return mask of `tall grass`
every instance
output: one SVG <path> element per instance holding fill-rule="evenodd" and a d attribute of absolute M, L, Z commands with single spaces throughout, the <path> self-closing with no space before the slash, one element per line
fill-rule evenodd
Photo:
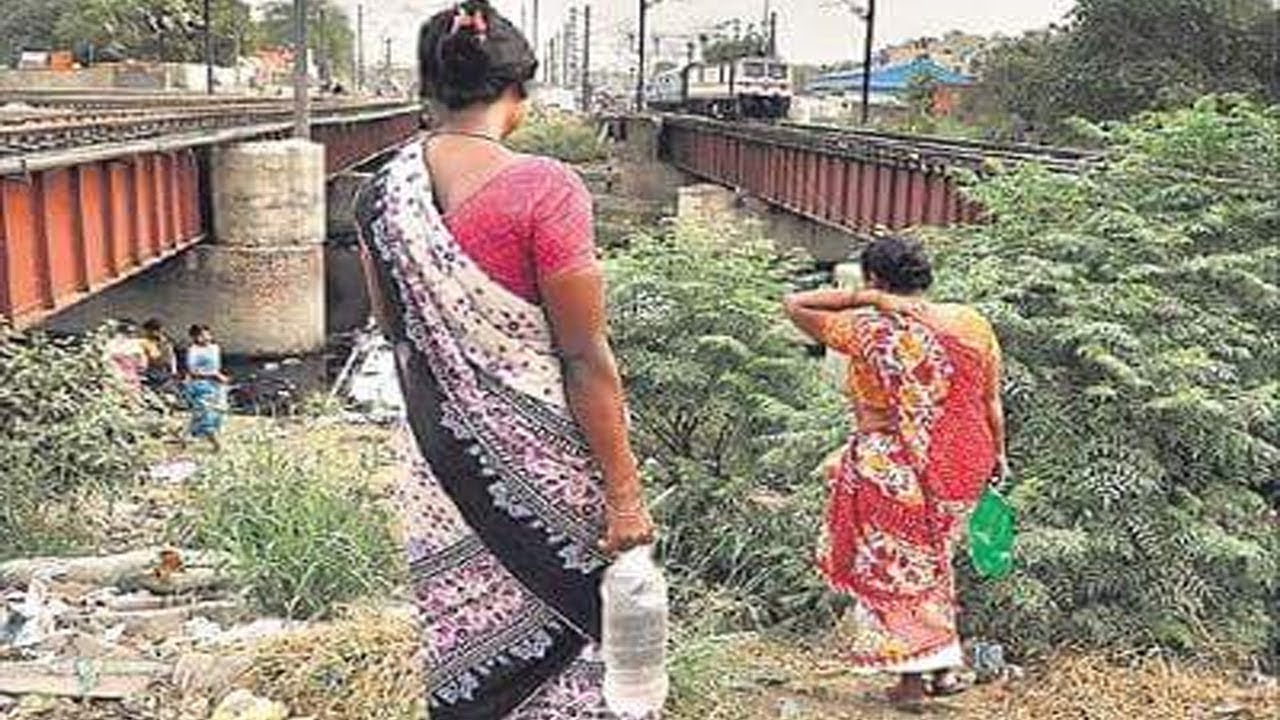
<path fill-rule="evenodd" d="M 228 553 L 234 560 L 234 569 L 261 610 L 297 619 L 330 617 L 339 606 L 356 600 L 386 594 L 402 576 L 400 552 L 391 530 L 392 514 L 386 503 L 373 495 L 366 481 L 375 471 L 367 454 L 341 453 L 281 442 L 259 433 L 232 443 L 226 453 L 204 470 L 188 531 L 198 545 Z"/>

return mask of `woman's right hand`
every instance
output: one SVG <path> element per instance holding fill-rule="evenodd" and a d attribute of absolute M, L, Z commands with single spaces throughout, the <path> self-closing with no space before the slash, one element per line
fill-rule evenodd
<path fill-rule="evenodd" d="M 1002 453 L 997 457 L 990 483 L 993 488 L 1000 488 L 1007 482 L 1011 474 L 1007 456 Z"/>
<path fill-rule="evenodd" d="M 656 541 L 656 529 L 647 506 L 642 502 L 632 508 L 619 510 L 607 505 L 605 512 L 605 534 L 600 543 L 600 550 L 611 558 L 633 548 L 651 544 Z"/>

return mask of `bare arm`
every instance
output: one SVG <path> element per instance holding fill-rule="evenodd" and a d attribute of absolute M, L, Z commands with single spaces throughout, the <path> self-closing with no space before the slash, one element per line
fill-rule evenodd
<path fill-rule="evenodd" d="M 987 420 L 995 446 L 997 460 L 996 475 L 996 481 L 1001 480 L 1008 471 L 1006 448 L 1005 421 L 1001 394 L 1002 384 L 1002 364 L 998 344 L 993 340 L 991 370 L 988 377 L 986 393 L 987 411 Z"/>
<path fill-rule="evenodd" d="M 855 290 L 833 289 L 820 289 L 788 295 L 784 300 L 784 306 L 789 317 L 796 326 L 813 339 L 822 342 L 825 329 L 832 316 L 859 307 L 874 307 L 887 312 L 906 310 L 907 303 L 900 298 L 878 290 L 868 289 Z"/>
<path fill-rule="evenodd" d="M 653 541 L 653 525 L 645 502 L 636 464 L 629 442 L 623 390 L 615 358 L 607 340 L 603 276 L 598 267 L 547 279 L 540 285 L 547 313 L 563 363 L 566 390 L 571 410 L 603 472 L 606 498 L 606 534 L 601 547 L 608 553 L 616 553 Z"/>

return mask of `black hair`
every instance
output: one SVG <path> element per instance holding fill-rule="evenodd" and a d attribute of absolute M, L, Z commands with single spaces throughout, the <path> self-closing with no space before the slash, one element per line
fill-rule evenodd
<path fill-rule="evenodd" d="M 922 245 L 916 240 L 892 236 L 875 239 L 863 249 L 860 260 L 864 277 L 874 276 L 886 291 L 902 294 L 915 294 L 928 290 L 933 283 L 933 271 L 931 263 Z"/>
<path fill-rule="evenodd" d="M 523 95 L 527 94 L 527 85 L 536 75 L 538 64 L 537 57 L 529 43 L 518 29 L 484 0 L 467 0 L 433 16 L 421 27 L 418 51 L 421 94 L 424 99 L 433 100 L 452 110 L 459 110 L 475 104 L 492 102 L 513 86 Z"/>
<path fill-rule="evenodd" d="M 143 324 L 142 329 L 145 331 L 155 333 L 159 333 L 163 331 L 163 322 L 157 318 L 150 318 Z"/>
<path fill-rule="evenodd" d="M 211 328 L 207 325 L 203 324 L 192 324 L 188 331 L 188 335 L 191 340 L 195 340 L 202 334 L 206 332 L 211 332 Z"/>

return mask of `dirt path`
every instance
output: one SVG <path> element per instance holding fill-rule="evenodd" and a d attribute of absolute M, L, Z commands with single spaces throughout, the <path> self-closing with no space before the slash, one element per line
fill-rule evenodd
<path fill-rule="evenodd" d="M 807 648 L 788 642 L 743 638 L 707 648 L 704 656 L 686 666 L 672 716 L 677 720 L 892 720 L 907 717 L 924 717 L 951 720 L 1044 720 L 1219 719 L 1260 720 L 1280 717 L 1280 691 L 1274 679 L 1236 677 L 1229 671 L 1189 666 L 1151 657 L 1119 666 L 1097 657 L 1065 657 L 1053 663 L 1029 669 L 1024 679 L 981 685 L 959 696 L 931 702 L 919 712 L 903 712 L 890 707 L 878 697 L 891 680 L 852 673 L 835 658 L 833 649 L 817 645 Z"/>

